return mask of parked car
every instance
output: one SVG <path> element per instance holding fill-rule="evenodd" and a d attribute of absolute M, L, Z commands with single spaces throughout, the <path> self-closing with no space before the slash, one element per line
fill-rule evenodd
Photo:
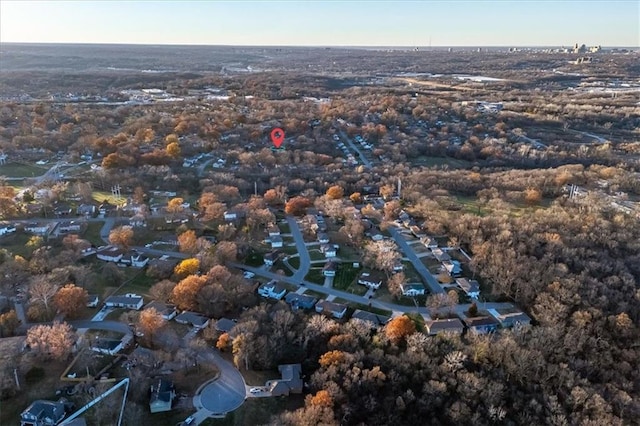
<path fill-rule="evenodd" d="M 243 275 L 245 279 L 250 279 L 254 277 L 255 277 L 255 273 L 254 273 L 250 271 L 245 271 Z"/>
<path fill-rule="evenodd" d="M 251 388 L 249 392 L 253 394 L 262 392 L 262 389 L 257 387 L 253 387 L 255 388 Z"/>
<path fill-rule="evenodd" d="M 192 415 L 193 416 L 189 416 L 184 422 L 185 425 L 189 425 L 193 423 L 195 420 L 194 416 Z"/>

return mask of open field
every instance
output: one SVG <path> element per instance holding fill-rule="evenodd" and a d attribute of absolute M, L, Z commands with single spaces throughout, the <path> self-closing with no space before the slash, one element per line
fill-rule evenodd
<path fill-rule="evenodd" d="M 36 177 L 41 175 L 45 173 L 48 169 L 33 165 L 21 163 L 8 163 L 0 166 L 0 176 L 13 177 L 17 178 L 20 177 Z"/>

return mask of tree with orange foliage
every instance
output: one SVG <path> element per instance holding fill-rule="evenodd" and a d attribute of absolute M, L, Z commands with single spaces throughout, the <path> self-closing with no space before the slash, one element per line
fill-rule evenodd
<path fill-rule="evenodd" d="M 226 204 L 219 202 L 217 197 L 214 193 L 210 192 L 203 192 L 200 197 L 198 204 L 200 212 L 202 216 L 202 220 L 206 221 L 215 220 L 221 220 L 226 209 Z"/>
<path fill-rule="evenodd" d="M 120 226 L 112 229 L 109 234 L 109 242 L 114 245 L 126 250 L 131 245 L 133 238 L 134 234 L 133 227 L 126 225 L 124 226 Z"/>
<path fill-rule="evenodd" d="M 312 396 L 308 396 L 310 404 L 316 406 L 322 406 L 329 407 L 333 406 L 333 399 L 327 390 L 319 390 L 316 394 Z"/>
<path fill-rule="evenodd" d="M 331 199 L 336 200 L 342 199 L 344 195 L 344 191 L 343 188 L 337 185 L 334 185 L 329 188 L 326 192 L 326 196 Z"/>
<path fill-rule="evenodd" d="M 532 188 L 531 188 L 524 190 L 524 199 L 526 204 L 531 206 L 532 205 L 539 204 L 542 199 L 542 195 L 540 191 L 536 189 Z"/>
<path fill-rule="evenodd" d="M 60 311 L 66 318 L 76 318 L 78 315 L 87 304 L 88 296 L 88 292 L 84 289 L 73 284 L 68 284 L 58 290 L 53 299 L 54 304 L 58 311 Z"/>
<path fill-rule="evenodd" d="M 181 309 L 188 310 L 194 310 L 197 306 L 197 296 L 200 291 L 206 284 L 206 277 L 193 275 L 190 275 L 183 279 L 173 288 L 171 300 Z"/>
<path fill-rule="evenodd" d="M 305 213 L 307 208 L 312 204 L 309 199 L 301 196 L 297 196 L 292 198 L 286 203 L 285 208 L 285 212 L 295 216 L 299 216 Z"/>
<path fill-rule="evenodd" d="M 224 350 L 228 349 L 231 343 L 231 339 L 228 333 L 223 333 L 218 339 L 216 343 L 216 347 L 221 351 L 226 351 Z"/>
<path fill-rule="evenodd" d="M 352 193 L 349 198 L 354 204 L 358 204 L 362 202 L 362 197 L 361 193 L 357 192 L 353 193 Z"/>
<path fill-rule="evenodd" d="M 159 329 L 163 327 L 166 322 L 161 313 L 154 308 L 150 308 L 142 311 L 139 316 L 138 321 L 138 326 L 140 331 L 150 340 L 152 339 L 155 334 Z"/>
<path fill-rule="evenodd" d="M 415 324 L 412 319 L 405 315 L 401 315 L 392 319 L 385 327 L 385 333 L 389 340 L 396 344 L 398 343 L 408 336 L 416 332 Z"/>
<path fill-rule="evenodd" d="M 337 364 L 341 363 L 345 360 L 346 354 L 342 351 L 338 350 L 335 350 L 324 353 L 319 359 L 319 363 L 322 367 L 326 367 L 333 364 Z"/>
<path fill-rule="evenodd" d="M 198 271 L 200 264 L 199 260 L 195 258 L 188 258 L 180 262 L 174 269 L 174 273 L 180 278 L 184 278 L 190 275 L 194 274 Z"/>
<path fill-rule="evenodd" d="M 66 323 L 55 323 L 51 325 L 39 325 L 29 328 L 25 342 L 30 348 L 32 352 L 36 353 L 45 359 L 51 359 L 60 360 L 69 355 L 76 340 L 77 336 L 70 325 Z"/>
<path fill-rule="evenodd" d="M 178 143 L 172 142 L 167 145 L 166 149 L 166 153 L 170 156 L 174 158 L 180 157 L 181 151 L 180 147 Z"/>
<path fill-rule="evenodd" d="M 185 253 L 189 253 L 194 254 L 197 250 L 197 238 L 194 230 L 188 230 L 178 235 L 178 241 L 179 247 L 181 252 Z"/>

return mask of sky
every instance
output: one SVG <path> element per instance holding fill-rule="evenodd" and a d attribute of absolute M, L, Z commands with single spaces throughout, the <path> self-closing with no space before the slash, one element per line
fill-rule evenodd
<path fill-rule="evenodd" d="M 235 45 L 364 46 L 568 46 L 575 44 L 640 47 L 640 0 L 493 0 L 386 1 L 362 0 L 236 1 L 132 1 L 114 0 L 102 1 L 80 0 L 72 1 L 0 0 L 0 42 L 95 43 Z"/>

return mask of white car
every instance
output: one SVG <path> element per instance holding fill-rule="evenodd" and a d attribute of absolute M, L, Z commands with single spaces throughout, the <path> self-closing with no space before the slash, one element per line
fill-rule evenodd
<path fill-rule="evenodd" d="M 250 393 L 254 394 L 262 392 L 262 389 L 257 387 L 254 387 L 249 390 Z"/>
<path fill-rule="evenodd" d="M 245 271 L 243 275 L 245 279 L 250 279 L 254 277 L 255 277 L 255 273 L 254 273 L 250 271 Z"/>

